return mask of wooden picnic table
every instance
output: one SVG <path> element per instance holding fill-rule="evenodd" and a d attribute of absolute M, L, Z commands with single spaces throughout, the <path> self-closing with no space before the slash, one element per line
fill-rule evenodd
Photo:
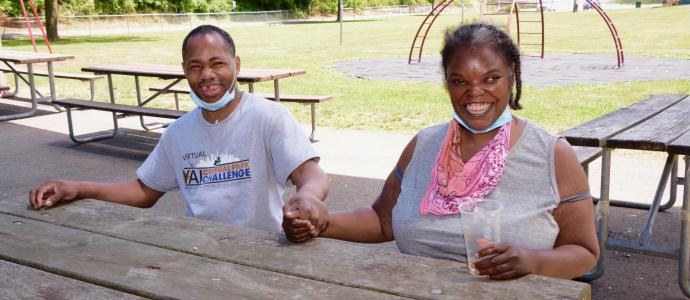
<path fill-rule="evenodd" d="M 155 77 L 165 79 L 176 80 L 175 84 L 186 78 L 181 66 L 177 65 L 170 65 L 131 63 L 133 64 L 111 65 L 88 67 L 82 68 L 82 71 L 91 72 L 98 74 L 113 75 L 121 75 L 149 77 Z M 279 80 L 294 76 L 306 74 L 306 71 L 294 69 L 242 69 L 237 77 L 238 82 L 249 84 L 249 92 L 254 92 L 254 83 L 273 80 L 274 82 L 274 92 L 277 100 L 279 97 Z"/>
<path fill-rule="evenodd" d="M 600 200 L 597 204 L 598 235 L 601 251 L 600 259 L 594 271 L 585 277 L 590 280 L 600 277 L 604 272 L 606 260 L 606 247 L 625 250 L 637 250 L 647 254 L 679 260 L 679 285 L 686 296 L 690 297 L 690 289 L 688 285 L 690 246 L 690 234 L 688 222 L 688 206 L 690 202 L 690 128 L 690 96 L 682 94 L 664 94 L 650 97 L 563 132 L 562 135 L 574 146 L 603 147 Z M 649 209 L 646 222 L 641 232 L 639 241 L 608 239 L 608 212 L 611 201 L 610 197 L 611 153 L 613 149 L 666 152 L 667 158 L 655 195 L 650 205 L 641 206 L 619 201 L 615 204 L 632 207 Z M 679 248 L 662 247 L 651 243 L 654 221 L 659 211 L 672 207 L 676 199 L 677 187 L 680 183 L 684 185 L 681 231 Z M 678 158 L 684 155 L 685 167 L 684 177 L 678 177 Z M 666 204 L 660 204 L 668 182 L 670 182 L 670 197 Z"/>
<path fill-rule="evenodd" d="M 57 295 L 66 294 L 79 298 L 88 298 L 94 295 L 138 296 L 150 298 L 234 299 L 298 298 L 311 299 L 515 299 L 591 299 L 590 284 L 535 275 L 529 275 L 515 280 L 499 281 L 471 276 L 464 263 L 411 256 L 329 239 L 316 239 L 304 244 L 291 244 L 282 234 L 237 227 L 155 211 L 112 204 L 94 200 L 83 200 L 42 211 L 32 210 L 25 199 L 7 200 L 0 200 L 0 279 L 9 277 L 11 282 L 24 282 L 0 289 L 0 298 L 28 297 L 48 290 Z"/>
<path fill-rule="evenodd" d="M 29 117 L 34 115 L 37 111 L 37 105 L 39 101 L 45 101 L 49 102 L 53 100 L 57 99 L 54 79 L 53 62 L 66 60 L 75 58 L 74 56 L 68 55 L 40 53 L 0 49 L 0 60 L 14 73 L 17 78 L 21 78 L 29 87 L 32 107 L 29 111 L 0 116 L 0 121 L 10 120 Z M 39 98 L 37 89 L 35 83 L 34 64 L 39 64 L 46 63 L 48 70 L 48 76 L 51 96 L 46 99 Z M 15 69 L 14 64 L 26 64 L 28 79 L 23 77 L 19 71 Z"/>
<path fill-rule="evenodd" d="M 134 63 L 129 64 L 95 66 L 82 68 L 82 71 L 88 72 L 92 72 L 96 74 L 106 75 L 108 79 L 109 94 L 111 103 L 115 104 L 114 87 L 112 81 L 112 75 L 118 75 L 133 76 L 135 80 L 135 88 L 138 106 L 143 106 L 160 95 L 166 93 L 177 84 L 186 78 L 181 65 L 169 65 Z M 277 102 L 280 98 L 279 80 L 289 77 L 305 74 L 305 70 L 277 69 L 242 69 L 237 77 L 238 82 L 248 84 L 250 93 L 254 91 L 254 83 L 273 80 L 274 82 L 274 92 Z M 150 77 L 167 80 L 173 81 L 146 99 L 142 100 L 142 95 L 139 77 Z M 140 121 L 141 125 L 144 129 L 149 130 L 155 128 L 146 124 L 144 120 L 144 116 L 140 115 Z M 175 96 L 176 107 L 179 111 L 179 102 Z"/>

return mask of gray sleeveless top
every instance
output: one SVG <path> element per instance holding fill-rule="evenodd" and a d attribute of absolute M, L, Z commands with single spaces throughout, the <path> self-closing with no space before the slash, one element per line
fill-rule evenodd
<path fill-rule="evenodd" d="M 552 211 L 559 203 L 560 199 L 556 183 L 554 168 L 554 154 L 557 137 L 527 121 L 527 126 L 518 140 L 509 151 L 502 178 L 493 191 L 489 193 L 485 199 L 495 200 L 503 204 L 501 215 L 501 241 L 510 243 L 529 249 L 552 249 L 559 231 L 558 226 L 552 215 Z M 393 232 L 396 243 L 401 252 L 421 256 L 465 261 L 465 248 L 459 215 L 440 216 L 434 215 L 420 215 L 420 204 L 428 186 L 434 161 L 440 147 L 449 123 L 424 129 L 418 134 L 414 154 L 404 174 L 401 186 L 401 192 L 393 210 L 392 219 Z"/>

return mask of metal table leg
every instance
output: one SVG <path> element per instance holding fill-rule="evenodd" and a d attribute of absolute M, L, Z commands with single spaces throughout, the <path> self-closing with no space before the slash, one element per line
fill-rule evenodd
<path fill-rule="evenodd" d="M 310 103 L 311 117 L 311 133 L 309 137 L 309 140 L 312 142 L 316 142 L 318 141 L 315 137 L 316 128 L 315 105 L 314 103 Z"/>
<path fill-rule="evenodd" d="M 577 279 L 588 281 L 595 280 L 603 275 L 607 258 L 606 251 L 608 236 L 608 223 L 610 187 L 611 148 L 604 147 L 602 155 L 601 178 L 601 187 L 600 196 L 601 198 L 596 207 L 596 216 L 598 240 L 600 251 L 600 255 L 594 270 Z"/>
<path fill-rule="evenodd" d="M 677 165 L 677 156 L 673 154 L 669 154 L 667 158 L 665 166 L 655 194 L 655 196 L 649 211 L 647 220 L 640 235 L 639 244 L 642 246 L 649 244 L 651 240 L 653 229 L 654 221 L 659 209 L 660 204 L 669 176 L 674 165 Z"/>
<path fill-rule="evenodd" d="M 687 220 L 690 218 L 688 210 L 690 202 L 690 180 L 687 179 L 690 178 L 690 156 L 687 155 L 683 158 L 685 163 L 683 201 L 681 213 L 681 221 L 680 248 L 679 261 L 678 282 L 681 289 L 685 296 L 690 297 L 690 287 L 688 282 L 690 263 L 689 261 L 690 257 L 690 228 Z"/>
<path fill-rule="evenodd" d="M 139 76 L 135 76 L 135 87 L 136 91 L 137 105 L 141 107 L 150 101 L 156 96 L 163 92 L 161 91 L 152 97 L 142 102 L 141 96 Z M 155 129 L 167 127 L 170 123 L 150 123 L 154 125 L 153 126 L 146 124 L 143 115 L 139 115 L 140 123 L 143 128 L 148 131 Z M 175 84 L 171 84 L 163 90 L 167 90 L 171 86 Z M 174 83 L 176 83 L 180 80 L 178 80 Z"/>
<path fill-rule="evenodd" d="M 678 161 L 676 160 L 673 165 L 671 170 L 669 192 L 669 199 L 665 203 L 658 206 L 658 211 L 665 211 L 673 207 L 677 199 L 677 186 L 682 185 L 682 181 L 678 177 Z M 609 199 L 610 206 L 613 206 L 631 208 L 649 210 L 652 206 L 652 204 L 634 202 L 622 200 L 614 199 Z M 596 204 L 599 200 L 599 198 L 592 198 Z"/>
<path fill-rule="evenodd" d="M 56 100 L 57 98 L 55 84 L 54 80 L 55 80 L 53 67 L 52 62 L 47 62 L 48 71 L 48 75 L 50 91 L 50 101 Z M 51 103 L 51 104 L 56 110 L 60 112 L 64 111 L 64 109 L 57 105 Z"/>
<path fill-rule="evenodd" d="M 19 77 L 12 65 L 5 61 L 2 62 L 11 70 L 13 70 L 12 72 L 13 74 L 15 86 L 14 90 L 12 92 L 0 95 L 0 97 L 4 98 L 16 96 L 19 92 Z"/>
<path fill-rule="evenodd" d="M 29 80 L 28 80 L 30 91 L 32 107 L 29 111 L 13 114 L 8 115 L 0 116 L 0 121 L 12 120 L 17 119 L 29 117 L 34 115 L 37 111 L 37 105 L 38 101 L 36 88 L 35 85 L 35 81 L 33 71 L 33 66 L 31 63 L 27 63 L 27 68 Z"/>

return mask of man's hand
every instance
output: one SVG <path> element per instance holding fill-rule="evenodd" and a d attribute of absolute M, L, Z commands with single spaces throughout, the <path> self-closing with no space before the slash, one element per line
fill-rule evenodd
<path fill-rule="evenodd" d="M 29 201 L 35 209 L 42 209 L 49 208 L 61 201 L 67 200 L 68 201 L 77 199 L 78 193 L 78 183 L 64 180 L 49 180 L 38 187 L 30 191 L 29 196 Z"/>
<path fill-rule="evenodd" d="M 528 274 L 535 273 L 536 265 L 533 258 L 529 250 L 507 243 L 497 243 L 488 246 L 482 249 L 478 253 L 478 258 L 474 263 L 475 268 L 480 276 L 488 275 L 492 279 L 502 280 L 520 277 Z"/>
<path fill-rule="evenodd" d="M 326 205 L 318 198 L 308 193 L 297 192 L 283 207 L 283 228 L 290 241 L 297 242 L 306 242 L 309 238 L 317 236 L 327 228 L 329 220 Z"/>
<path fill-rule="evenodd" d="M 318 165 L 315 159 L 309 159 L 296 168 L 290 175 L 290 179 L 296 187 L 296 193 L 283 205 L 283 228 L 289 240 L 298 243 L 305 242 L 312 238 L 317 236 L 328 227 L 328 213 L 325 205 L 323 202 L 327 195 L 330 187 L 326 174 Z"/>
<path fill-rule="evenodd" d="M 294 243 L 303 243 L 308 241 L 313 238 L 311 233 L 314 228 L 310 221 L 299 219 L 299 211 L 295 210 L 293 211 L 285 212 L 284 214 L 282 226 L 288 240 Z"/>

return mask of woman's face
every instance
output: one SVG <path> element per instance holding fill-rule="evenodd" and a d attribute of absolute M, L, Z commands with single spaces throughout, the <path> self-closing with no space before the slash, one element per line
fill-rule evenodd
<path fill-rule="evenodd" d="M 502 113 L 508 104 L 512 91 L 513 74 L 512 67 L 505 59 L 503 55 L 492 47 L 480 45 L 458 49 L 450 60 L 446 72 L 446 84 L 454 111 L 467 124 L 474 129 L 481 130 L 490 126 Z"/>

